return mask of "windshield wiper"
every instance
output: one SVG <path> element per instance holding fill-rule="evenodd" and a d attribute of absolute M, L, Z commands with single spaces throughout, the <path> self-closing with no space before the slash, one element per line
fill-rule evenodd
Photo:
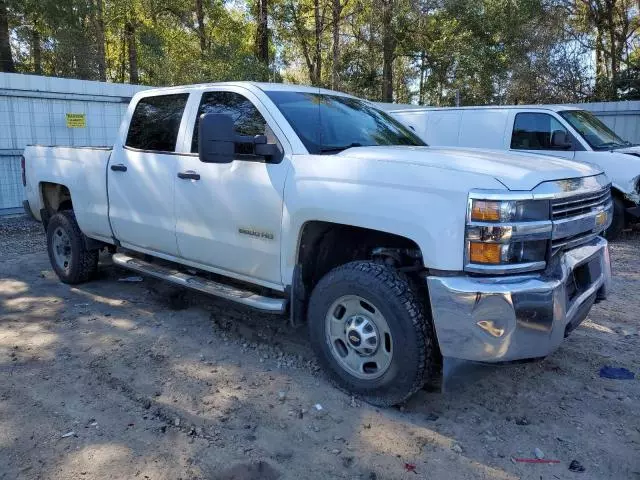
<path fill-rule="evenodd" d="M 621 143 L 615 142 L 606 142 L 601 144 L 600 144 L 596 147 L 599 149 L 603 149 L 621 147 L 625 147 L 630 145 L 630 142 Z"/>
<path fill-rule="evenodd" d="M 343 146 L 330 146 L 322 148 L 318 151 L 321 153 L 337 153 L 350 148 L 363 146 L 362 144 L 355 142 L 349 145 Z"/>

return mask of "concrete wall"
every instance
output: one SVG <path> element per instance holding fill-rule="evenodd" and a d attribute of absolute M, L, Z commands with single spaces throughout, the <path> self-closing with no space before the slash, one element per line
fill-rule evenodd
<path fill-rule="evenodd" d="M 24 195 L 21 179 L 20 157 L 25 146 L 30 144 L 88 146 L 102 146 L 111 145 L 118 131 L 121 119 L 131 97 L 138 91 L 148 87 L 17 74 L 0 73 L 0 215 L 9 213 L 20 212 Z M 86 114 L 86 128 L 67 128 L 66 113 Z"/>

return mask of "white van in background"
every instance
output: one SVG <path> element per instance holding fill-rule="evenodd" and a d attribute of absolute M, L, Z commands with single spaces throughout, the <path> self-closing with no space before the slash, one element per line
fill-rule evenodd
<path fill-rule="evenodd" d="M 521 106 L 438 108 L 386 109 L 389 113 L 409 126 L 431 146 L 448 146 L 471 147 L 540 153 L 595 164 L 603 170 L 612 182 L 612 192 L 615 201 L 614 220 L 608 232 L 608 238 L 616 238 L 626 226 L 637 222 L 640 218 L 640 146 L 635 146 L 621 138 L 591 113 L 574 107 L 547 105 Z"/>

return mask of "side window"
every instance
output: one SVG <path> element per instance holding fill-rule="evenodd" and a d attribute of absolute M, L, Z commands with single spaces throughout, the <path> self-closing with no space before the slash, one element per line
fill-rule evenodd
<path fill-rule="evenodd" d="M 191 152 L 198 153 L 198 144 L 199 122 L 201 115 L 207 113 L 216 113 L 229 115 L 233 118 L 236 134 L 250 136 L 261 135 L 267 135 L 269 142 L 272 142 L 271 135 L 264 118 L 250 100 L 239 94 L 232 92 L 207 92 L 203 94 L 196 118 L 192 140 Z M 253 154 L 253 145 L 236 144 L 236 153 L 241 154 Z"/>
<path fill-rule="evenodd" d="M 551 115 L 543 113 L 518 113 L 515 118 L 511 142 L 511 149 L 540 150 L 550 150 L 554 149 L 552 139 L 554 135 L 558 136 L 562 135 L 567 140 L 570 136 L 565 127 Z"/>
<path fill-rule="evenodd" d="M 177 94 L 147 97 L 140 100 L 136 106 L 130 124 L 125 145 L 134 148 L 145 150 L 164 152 L 174 152 L 182 117 L 188 98 L 188 94 Z"/>

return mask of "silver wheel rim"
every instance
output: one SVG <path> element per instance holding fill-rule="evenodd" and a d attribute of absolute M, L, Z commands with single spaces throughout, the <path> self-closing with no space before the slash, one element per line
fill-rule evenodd
<path fill-rule="evenodd" d="M 332 354 L 341 366 L 352 375 L 361 379 L 374 379 L 379 377 L 387 371 L 391 363 L 393 353 L 391 332 L 385 318 L 377 307 L 369 301 L 357 295 L 347 295 L 339 298 L 331 305 L 325 318 L 327 340 Z"/>
<path fill-rule="evenodd" d="M 53 256 L 58 267 L 66 272 L 69 270 L 71 262 L 71 244 L 69 236 L 63 228 L 58 227 L 53 231 L 52 243 Z"/>

